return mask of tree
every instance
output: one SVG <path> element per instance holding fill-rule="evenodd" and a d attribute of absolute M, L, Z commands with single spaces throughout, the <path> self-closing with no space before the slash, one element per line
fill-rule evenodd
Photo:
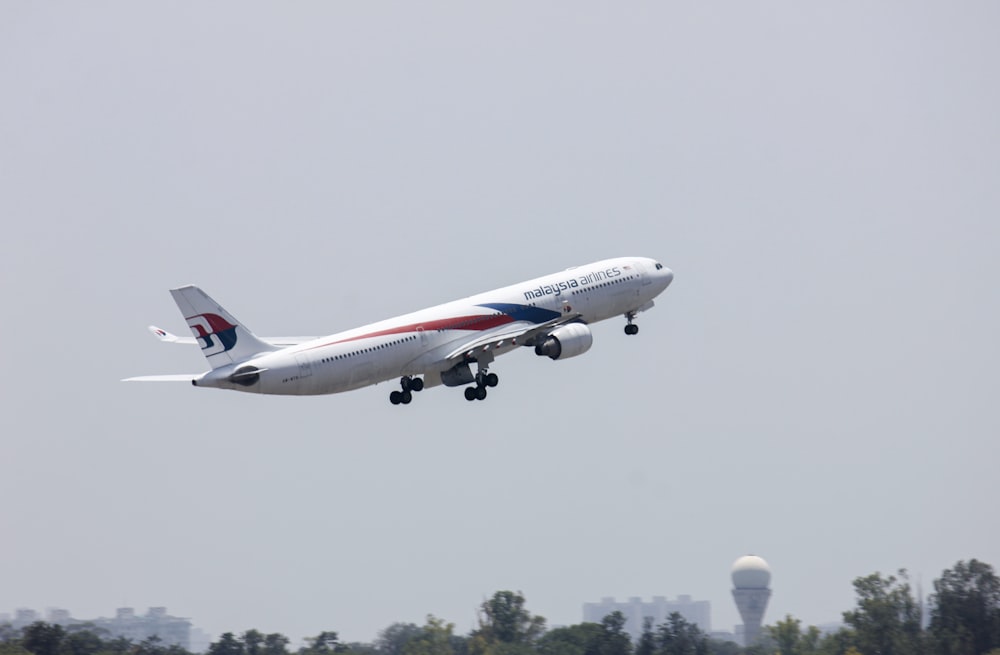
<path fill-rule="evenodd" d="M 658 635 L 661 655 L 708 655 L 708 640 L 697 625 L 687 622 L 678 612 L 672 612 L 664 623 L 660 625 Z"/>
<path fill-rule="evenodd" d="M 652 617 L 644 617 L 642 630 L 636 645 L 635 651 L 635 655 L 655 655 L 656 649 L 656 637 L 653 628 L 653 621 Z"/>
<path fill-rule="evenodd" d="M 545 619 L 540 616 L 534 616 L 525 609 L 525 598 L 520 592 L 498 591 L 488 600 L 482 603 L 478 617 L 479 627 L 472 634 L 468 645 L 471 655 L 528 655 L 533 652 L 535 643 L 545 630 Z"/>
<path fill-rule="evenodd" d="M 127 637 L 118 637 L 104 641 L 101 653 L 113 655 L 124 655 L 132 650 L 132 643 Z"/>
<path fill-rule="evenodd" d="M 818 652 L 820 637 L 820 630 L 814 626 L 809 626 L 804 633 L 801 628 L 801 621 L 787 614 L 785 619 L 777 622 L 774 626 L 767 626 L 767 632 L 777 649 L 780 655 L 812 655 Z"/>
<path fill-rule="evenodd" d="M 278 633 L 271 633 L 264 636 L 263 643 L 260 648 L 261 655 L 289 655 L 288 646 L 290 642 L 288 638 L 282 634 Z"/>
<path fill-rule="evenodd" d="M 21 645 L 26 650 L 36 655 L 58 655 L 64 638 L 66 634 L 64 629 L 60 626 L 40 621 L 36 621 L 24 628 Z"/>
<path fill-rule="evenodd" d="M 245 655 L 261 655 L 264 644 L 264 634 L 255 629 L 251 629 L 244 632 L 240 637 L 240 641 L 242 642 Z"/>
<path fill-rule="evenodd" d="M 488 638 L 502 643 L 515 644 L 531 644 L 545 631 L 545 621 L 543 617 L 531 615 L 525 608 L 525 597 L 519 592 L 497 591 L 490 600 L 484 602 L 481 607 L 480 629 Z"/>
<path fill-rule="evenodd" d="M 374 644 L 369 642 L 348 642 L 344 644 L 345 652 L 355 655 L 379 655 L 377 650 Z"/>
<path fill-rule="evenodd" d="M 557 628 L 547 632 L 538 639 L 536 648 L 538 655 L 586 655 L 591 644 L 595 643 L 602 631 L 601 624 L 589 622 Z"/>
<path fill-rule="evenodd" d="M 402 655 L 407 642 L 412 639 L 417 637 L 422 633 L 422 629 L 414 623 L 397 623 L 392 624 L 380 632 L 374 644 L 380 655 Z"/>
<path fill-rule="evenodd" d="M 98 635 L 88 630 L 81 630 L 79 631 L 70 631 L 64 638 L 61 650 L 64 655 L 95 655 L 105 649 L 104 643 Z"/>
<path fill-rule="evenodd" d="M 821 641 L 822 634 L 819 628 L 816 626 L 810 625 L 802 636 L 801 642 L 801 650 L 804 655 L 811 655 L 819 652 L 819 645 Z"/>
<path fill-rule="evenodd" d="M 736 643 L 732 641 L 722 640 L 709 638 L 707 642 L 709 655 L 743 655 L 744 649 Z"/>
<path fill-rule="evenodd" d="M 156 635 L 152 635 L 139 643 L 133 650 L 133 655 L 165 655 L 166 648 L 162 644 L 162 639 Z"/>
<path fill-rule="evenodd" d="M 22 646 L 14 641 L 6 640 L 0 640 L 0 655 L 32 655 L 26 650 Z"/>
<path fill-rule="evenodd" d="M 244 644 L 236 638 L 232 632 L 226 632 L 220 636 L 219 640 L 210 644 L 208 651 L 208 655 L 245 655 Z"/>
<path fill-rule="evenodd" d="M 19 632 L 14 629 L 12 625 L 9 623 L 0 623 L 0 643 L 7 643 L 15 641 Z"/>
<path fill-rule="evenodd" d="M 898 571 L 899 578 L 893 576 L 883 577 L 877 572 L 865 577 L 856 578 L 853 584 L 857 595 L 857 609 L 843 613 L 844 620 L 855 632 L 857 649 L 865 655 L 917 655 L 923 651 L 919 604 L 912 594 L 905 569 Z"/>
<path fill-rule="evenodd" d="M 935 591 L 931 599 L 932 607 L 930 629 L 937 651 L 943 655 L 978 655 L 1000 647 L 1000 579 L 989 564 L 973 559 L 968 562 L 960 561 L 951 569 L 946 569 L 934 584 Z"/>
<path fill-rule="evenodd" d="M 603 617 L 596 640 L 586 655 L 632 655 L 632 646 L 630 636 L 625 630 L 626 619 L 621 611 L 615 611 Z"/>
<path fill-rule="evenodd" d="M 768 626 L 767 630 L 771 637 L 774 641 L 781 655 L 800 655 L 801 627 L 801 620 L 794 618 L 790 615 L 786 615 L 785 619 L 777 622 L 774 626 Z"/>
<path fill-rule="evenodd" d="M 329 655 L 332 653 L 340 653 L 348 651 L 346 647 L 340 643 L 338 633 L 334 631 L 324 631 L 315 637 L 305 639 L 307 645 L 299 650 L 299 655 Z"/>
<path fill-rule="evenodd" d="M 824 635 L 819 640 L 817 645 L 816 652 L 823 655 L 843 655 L 855 647 L 857 639 L 854 631 L 849 628 L 842 628 L 834 632 Z"/>
<path fill-rule="evenodd" d="M 453 638 L 454 624 L 448 623 L 432 615 L 428 615 L 424 626 L 417 637 L 408 640 L 403 649 L 403 655 L 454 655 L 454 647 Z"/>

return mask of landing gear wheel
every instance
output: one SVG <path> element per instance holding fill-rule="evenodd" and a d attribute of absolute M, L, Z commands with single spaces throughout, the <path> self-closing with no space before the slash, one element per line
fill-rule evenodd
<path fill-rule="evenodd" d="M 495 373 L 490 373 L 485 376 L 484 382 L 486 387 L 496 387 L 498 384 L 498 377 Z"/>
<path fill-rule="evenodd" d="M 393 405 L 402 404 L 409 404 L 412 400 L 412 392 L 420 392 L 424 387 L 424 383 L 422 379 L 418 378 L 412 378 L 408 376 L 403 376 L 400 380 L 401 391 L 394 391 L 390 393 L 390 401 Z"/>
<path fill-rule="evenodd" d="M 633 335 L 637 334 L 639 330 L 638 325 L 630 323 L 624 327 L 625 334 L 629 335 Z"/>
<path fill-rule="evenodd" d="M 422 379 L 418 378 L 414 378 L 407 376 L 400 378 L 400 386 L 402 391 L 407 391 L 420 392 L 424 387 L 424 383 Z"/>
<path fill-rule="evenodd" d="M 473 401 L 477 399 L 477 387 L 467 387 L 464 391 L 465 398 L 469 401 Z"/>
<path fill-rule="evenodd" d="M 487 396 L 487 390 L 485 386 L 475 387 L 475 398 L 478 400 L 484 400 Z"/>

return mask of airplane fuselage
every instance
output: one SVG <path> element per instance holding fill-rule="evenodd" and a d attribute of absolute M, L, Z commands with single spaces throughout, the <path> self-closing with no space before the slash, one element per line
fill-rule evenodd
<path fill-rule="evenodd" d="M 215 368 L 193 381 L 194 385 L 266 394 L 289 395 L 316 395 L 342 392 L 401 377 L 423 375 L 426 386 L 470 384 L 468 365 L 475 363 L 484 369 L 495 357 L 527 345 L 536 347 L 536 352 L 555 359 L 578 355 L 590 347 L 588 324 L 625 314 L 630 323 L 636 312 L 644 310 L 672 282 L 673 272 L 649 258 L 628 257 L 604 260 L 301 343 L 278 350 L 262 352 L 245 360 Z M 548 334 L 522 333 L 525 326 L 557 326 L 571 350 L 538 349 Z"/>

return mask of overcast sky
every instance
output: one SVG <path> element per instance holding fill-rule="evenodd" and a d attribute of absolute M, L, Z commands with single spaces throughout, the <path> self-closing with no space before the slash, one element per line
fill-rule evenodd
<path fill-rule="evenodd" d="M 791 613 L 809 624 L 833 621 L 853 605 L 852 578 L 907 567 L 929 588 L 944 568 L 974 556 L 1000 567 L 1000 524 L 997 520 L 1000 152 L 1000 6 L 993 2 L 492 3 L 45 3 L 14 0 L 0 4 L 0 276 L 2 303 L 0 450 L 0 609 L 65 607 L 78 617 L 110 616 L 116 607 L 162 605 L 214 634 L 255 628 L 300 638 L 329 628 L 349 640 L 369 640 L 393 621 L 422 622 L 429 612 L 471 630 L 477 605 L 498 589 L 523 590 L 530 610 L 559 625 L 580 622 L 582 603 L 609 596 L 689 595 L 712 603 L 713 628 L 731 630 L 737 620 L 728 568 L 748 551 L 766 557 L 774 571 L 768 623 Z M 430 389 L 405 408 L 388 404 L 389 385 L 328 397 L 274 398 L 166 384 L 122 384 L 124 376 L 206 370 L 198 350 L 158 343 L 144 329 L 150 322 L 181 334 L 186 327 L 167 289 L 196 282 L 260 335 L 325 334 L 605 257 L 654 256 L 675 271 L 675 282 L 626 339 L 619 319 L 597 325 L 591 352 L 559 363 L 516 352 L 493 365 L 502 382 L 485 403 L 467 403 L 458 389 Z"/>

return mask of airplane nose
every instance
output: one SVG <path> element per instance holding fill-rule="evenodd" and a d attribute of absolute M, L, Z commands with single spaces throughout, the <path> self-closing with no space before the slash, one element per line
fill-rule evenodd
<path fill-rule="evenodd" d="M 672 270 L 668 268 L 663 268 L 661 272 L 664 282 L 664 288 L 669 286 L 673 280 L 674 274 Z"/>

